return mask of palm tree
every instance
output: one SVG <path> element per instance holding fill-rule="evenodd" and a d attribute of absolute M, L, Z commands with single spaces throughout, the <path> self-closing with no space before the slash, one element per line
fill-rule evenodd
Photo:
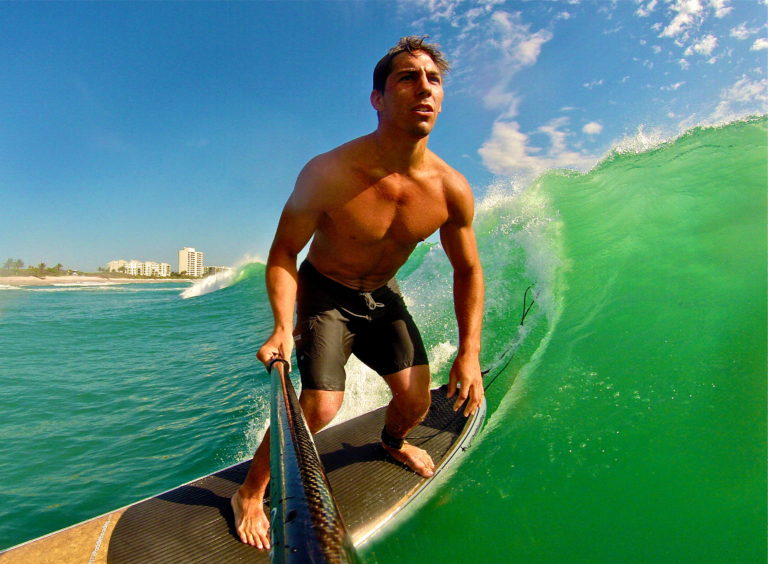
<path fill-rule="evenodd" d="M 40 276 L 44 276 L 46 272 L 47 265 L 46 264 L 41 262 L 37 267 L 39 277 Z"/>

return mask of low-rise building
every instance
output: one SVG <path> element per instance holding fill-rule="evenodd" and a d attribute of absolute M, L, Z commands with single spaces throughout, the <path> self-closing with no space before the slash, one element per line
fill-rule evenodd
<path fill-rule="evenodd" d="M 107 263 L 107 268 L 106 266 L 108 272 L 124 272 L 124 268 L 127 263 L 125 260 L 114 260 Z"/>
<path fill-rule="evenodd" d="M 143 265 L 143 276 L 164 277 L 169 277 L 171 274 L 171 265 L 168 263 L 159 263 L 150 261 L 146 261 Z"/>
<path fill-rule="evenodd" d="M 223 272 L 227 273 L 232 272 L 233 269 L 231 267 L 221 266 L 209 266 L 205 268 L 206 276 L 213 275 Z"/>
<path fill-rule="evenodd" d="M 160 277 L 170 277 L 171 273 L 171 265 L 168 263 L 159 263 L 152 261 L 141 261 L 134 259 L 128 261 L 122 260 L 114 260 L 107 263 L 107 272 L 117 272 L 135 276 Z"/>

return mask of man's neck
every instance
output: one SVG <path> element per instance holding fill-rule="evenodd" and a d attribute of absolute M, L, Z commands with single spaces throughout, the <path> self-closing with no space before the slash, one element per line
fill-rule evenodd
<path fill-rule="evenodd" d="M 422 137 L 405 136 L 402 131 L 390 132 L 384 128 L 380 127 L 370 135 L 376 148 L 376 154 L 381 165 L 390 172 L 408 173 L 421 167 L 426 157 L 427 151 L 428 136 Z"/>

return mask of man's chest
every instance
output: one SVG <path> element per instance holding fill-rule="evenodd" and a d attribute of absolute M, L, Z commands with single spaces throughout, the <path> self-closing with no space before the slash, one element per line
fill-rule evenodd
<path fill-rule="evenodd" d="M 398 244 L 409 245 L 425 239 L 439 228 L 448 218 L 447 206 L 441 191 L 435 187 L 404 183 L 380 182 L 363 189 L 353 197 L 328 213 L 329 219 L 334 223 L 334 228 L 347 238 L 353 239 L 363 244 L 372 244 L 385 240 L 390 240 Z"/>

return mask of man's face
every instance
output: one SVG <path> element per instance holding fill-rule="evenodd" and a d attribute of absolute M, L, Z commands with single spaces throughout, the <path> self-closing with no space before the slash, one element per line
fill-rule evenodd
<path fill-rule="evenodd" d="M 421 50 L 413 53 L 404 52 L 396 56 L 392 63 L 392 70 L 386 81 L 384 93 L 374 90 L 371 95 L 371 101 L 374 107 L 378 111 L 381 122 L 390 122 L 416 137 L 425 137 L 431 132 L 441 108 L 443 97 L 442 76 L 439 69 L 429 55 Z"/>

